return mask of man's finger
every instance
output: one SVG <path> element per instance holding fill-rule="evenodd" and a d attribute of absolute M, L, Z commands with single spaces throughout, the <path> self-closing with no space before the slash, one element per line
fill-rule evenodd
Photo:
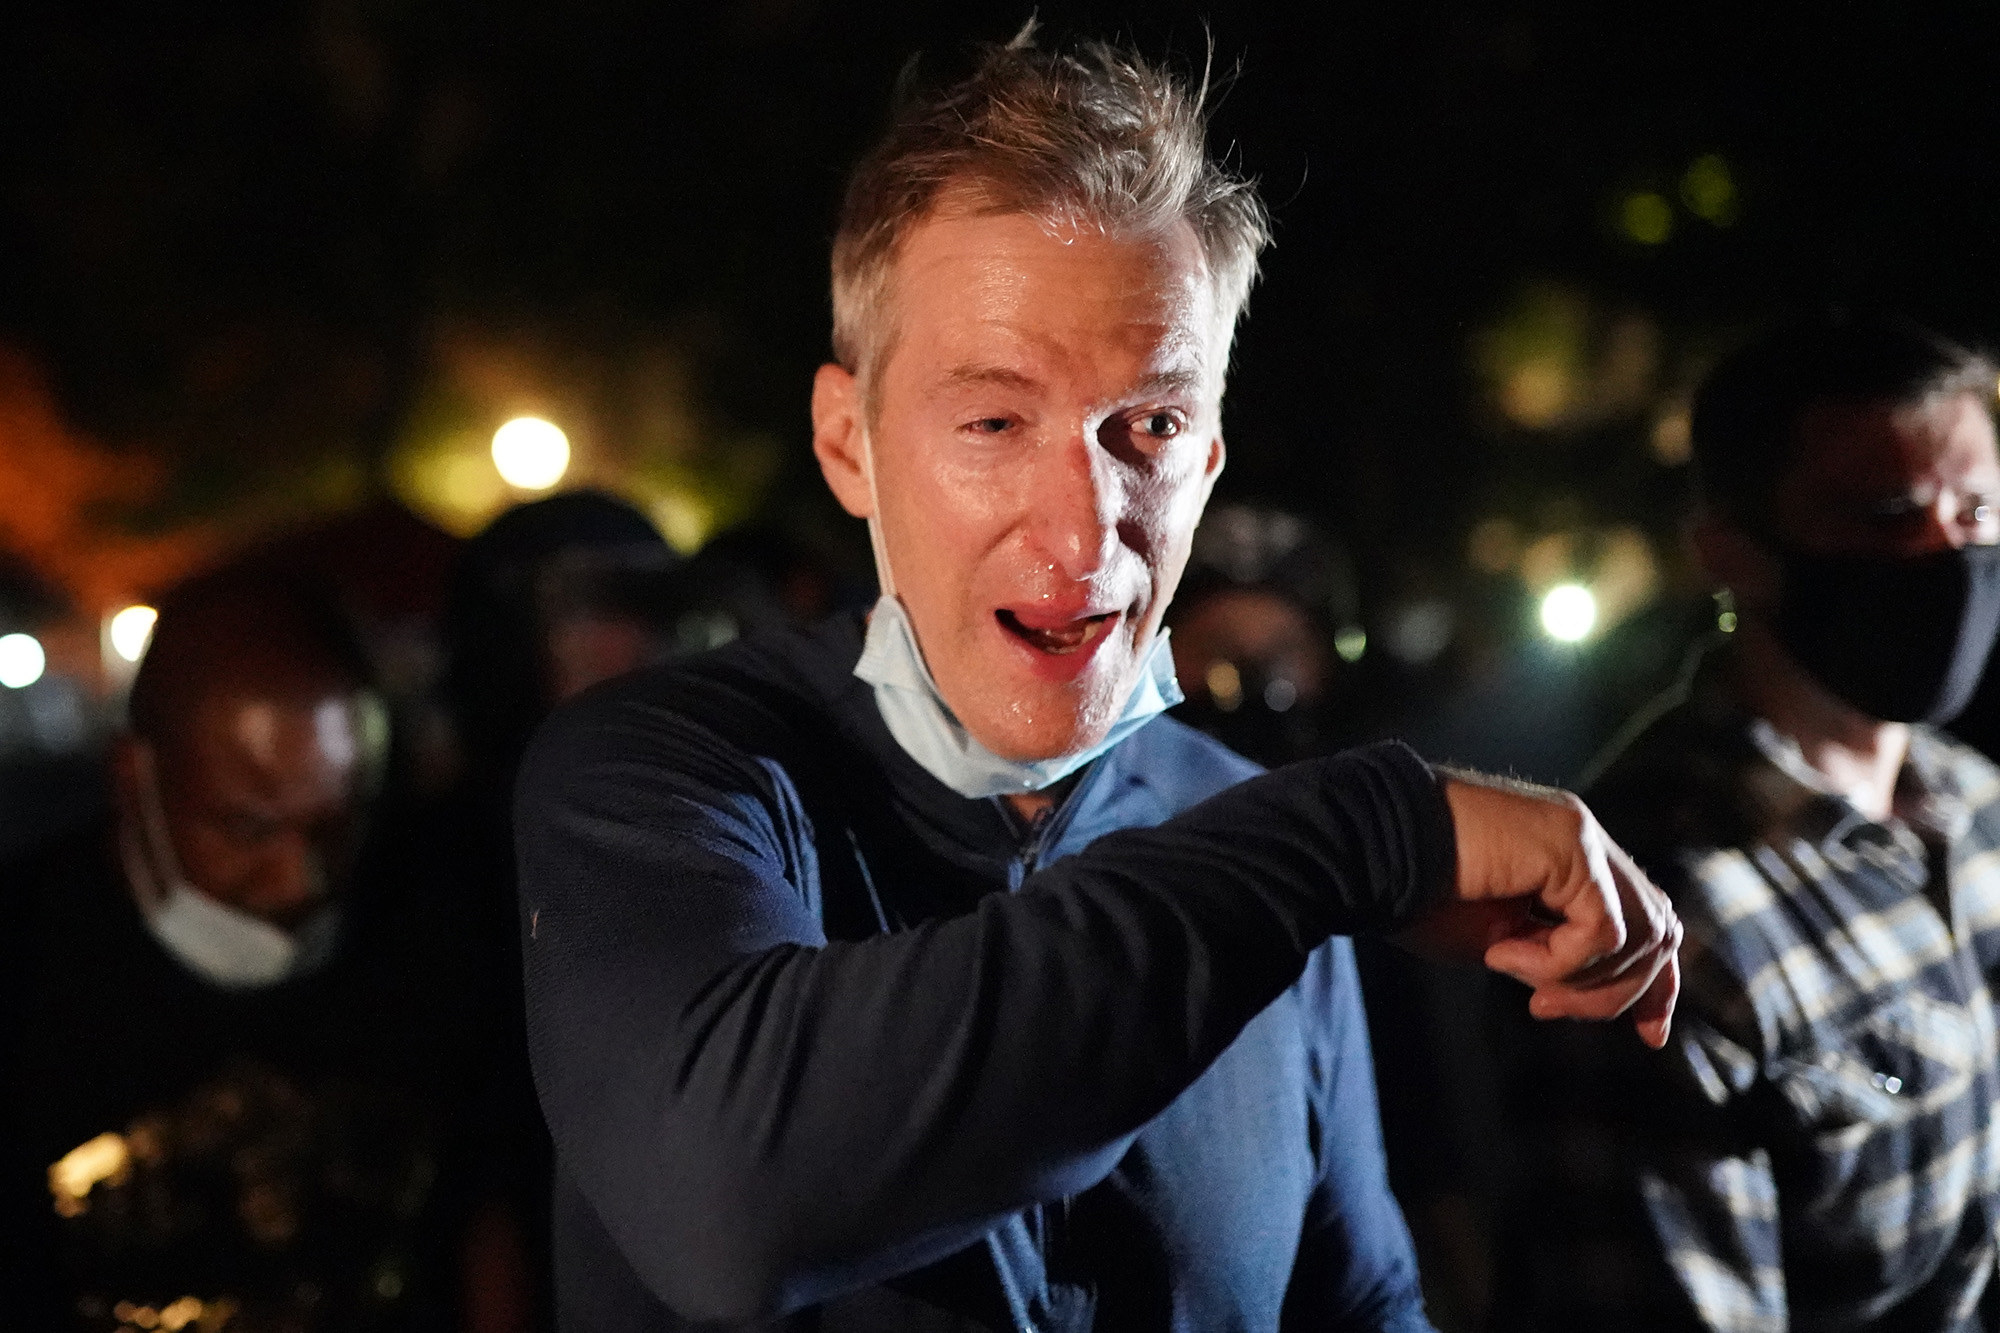
<path fill-rule="evenodd" d="M 1549 995 L 1563 997 L 1560 1002 L 1561 1010 L 1574 1016 L 1599 1018 L 1613 1016 L 1637 1005 L 1658 983 L 1660 975 L 1677 960 L 1679 934 L 1677 926 L 1667 937 L 1654 941 L 1634 954 L 1631 967 L 1615 979 L 1593 985 L 1580 985 L 1570 981 L 1560 981 L 1543 988 Z M 1677 979 L 1670 985 L 1675 994 L 1678 989 Z"/>
<path fill-rule="evenodd" d="M 1662 947 L 1645 951 L 1638 966 L 1614 982 L 1589 988 L 1580 988 L 1559 982 L 1539 988 L 1530 999 L 1530 1011 L 1538 1018 L 1571 1018 L 1600 1021 L 1614 1018 L 1633 1008 L 1651 991 L 1671 962 L 1673 952 Z"/>
<path fill-rule="evenodd" d="M 1622 853 L 1610 863 L 1618 884 L 1619 900 L 1626 928 L 1626 939 L 1622 950 L 1561 979 L 1572 988 L 1588 989 L 1614 982 L 1639 965 L 1656 966 L 1656 951 L 1670 936 L 1677 946 L 1679 924 L 1666 897 Z"/>
<path fill-rule="evenodd" d="M 1670 1034 L 1672 1018 L 1678 997 L 1680 974 L 1678 957 L 1681 933 L 1677 924 L 1667 951 L 1667 962 L 1634 1009 L 1634 1020 L 1641 1038 L 1653 1049 L 1664 1048 Z"/>
<path fill-rule="evenodd" d="M 1566 981 L 1594 967 L 1619 960 L 1628 936 L 1617 899 L 1604 885 L 1593 882 L 1567 894 L 1561 904 L 1554 904 L 1564 917 L 1558 924 L 1497 942 L 1485 954 L 1486 965 L 1535 987 Z"/>

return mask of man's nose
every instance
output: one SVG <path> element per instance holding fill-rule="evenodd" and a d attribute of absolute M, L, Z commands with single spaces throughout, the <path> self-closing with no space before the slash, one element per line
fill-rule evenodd
<path fill-rule="evenodd" d="M 1029 502 L 1032 528 L 1037 543 L 1062 577 L 1076 581 L 1088 580 L 1106 565 L 1115 544 L 1121 489 L 1110 460 L 1089 431 L 1079 426 L 1063 438 L 1048 442 Z"/>
<path fill-rule="evenodd" d="M 1976 498 L 1962 496 L 1946 489 L 1925 508 L 1922 548 L 1927 551 L 1955 549 L 1993 540 L 1993 516 L 1989 508 Z"/>

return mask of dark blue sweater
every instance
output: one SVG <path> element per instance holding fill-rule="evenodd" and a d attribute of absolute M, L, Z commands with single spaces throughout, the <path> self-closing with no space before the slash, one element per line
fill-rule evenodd
<path fill-rule="evenodd" d="M 606 687 L 556 715 L 532 748 L 518 792 L 518 831 L 530 1043 L 541 1100 L 556 1141 L 558 1296 L 565 1333 L 755 1324 L 818 1329 L 1426 1329 L 1407 1231 L 1386 1184 L 1362 1007 L 1346 933 L 1406 922 L 1448 882 L 1454 855 L 1449 814 L 1429 769 L 1401 746 L 1373 747 L 1267 774 L 1171 719 L 1149 724 L 1089 768 L 1051 819 L 1028 831 L 997 801 L 959 798 L 901 753 L 851 670 L 860 649 L 859 621 L 844 617 L 810 633 L 750 642 Z"/>

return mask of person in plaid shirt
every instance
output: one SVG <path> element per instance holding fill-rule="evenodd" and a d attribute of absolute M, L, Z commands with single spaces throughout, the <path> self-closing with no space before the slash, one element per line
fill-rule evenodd
<path fill-rule="evenodd" d="M 1702 656 L 1680 688 L 1640 717 L 1586 795 L 1607 829 L 1673 897 L 1686 925 L 1684 1015 L 1666 1052 L 1632 1060 L 1574 1031 L 1557 1040 L 1598 1049 L 1592 1077 L 1523 1067 L 1547 1135 L 1523 1138 L 1538 1187 L 1501 1280 L 1512 1291 L 1501 1326 L 1780 1332 L 1790 1329 L 2000 1330 L 2000 1141 L 1993 977 L 2000 968 L 2000 770 L 1934 729 L 1966 706 L 2000 627 L 2000 464 L 1994 444 L 1995 366 L 1909 323 L 1827 316 L 1787 325 L 1720 364 L 1696 399 L 1693 424 L 1701 503 L 1693 535 L 1706 570 L 1733 595 L 1734 631 Z M 1563 1230 L 1562 1216 L 1600 1218 L 1611 1196 L 1623 1195 L 1632 1232 Z"/>

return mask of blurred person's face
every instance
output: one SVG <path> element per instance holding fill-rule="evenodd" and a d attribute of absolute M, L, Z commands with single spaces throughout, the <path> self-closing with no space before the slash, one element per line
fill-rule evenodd
<path fill-rule="evenodd" d="M 626 674 L 661 658 L 657 638 L 651 627 L 634 618 L 607 614 L 566 616 L 551 624 L 544 637 L 547 702 L 550 708 L 597 684 Z"/>
<path fill-rule="evenodd" d="M 311 697 L 271 698 L 211 694 L 170 742 L 157 747 L 133 737 L 122 743 L 116 775 L 126 818 L 142 818 L 150 794 L 141 784 L 154 781 L 170 844 L 191 887 L 212 899 L 285 929 L 293 929 L 341 885 L 358 844 L 372 760 L 371 696 L 332 688 Z"/>
<path fill-rule="evenodd" d="M 1177 672 L 1188 699 L 1179 717 L 1260 764 L 1278 766 L 1320 751 L 1324 738 L 1317 709 L 1325 684 L 1327 655 L 1308 615 L 1295 602 L 1266 588 L 1214 588 L 1191 604 L 1184 601 L 1176 608 L 1172 644 Z"/>
<path fill-rule="evenodd" d="M 1813 405 L 1801 417 L 1792 458 L 1774 494 L 1774 534 L 1779 545 L 1809 555 L 1908 558 L 2000 540 L 2000 459 L 1992 417 L 1971 393 L 1900 404 L 1875 401 L 1831 401 Z M 1716 534 L 1712 524 L 1702 549 L 1711 571 L 1734 590 L 1739 602 L 1755 612 L 1775 604 L 1781 579 L 1770 553 L 1739 535 Z"/>
<path fill-rule="evenodd" d="M 2000 540 L 2000 461 L 1992 418 L 1971 394 L 1958 394 L 1911 404 L 1829 402 L 1810 407 L 1800 423 L 1798 453 L 1775 494 L 1778 530 L 1791 547 L 1816 554 L 1869 555 L 1903 558 Z"/>
<path fill-rule="evenodd" d="M 1190 700 L 1208 700 L 1227 713 L 1245 704 L 1244 681 L 1251 676 L 1271 686 L 1283 681 L 1282 693 L 1264 702 L 1279 712 L 1316 701 L 1322 690 L 1326 654 L 1305 612 L 1285 598 L 1263 589 L 1221 589 L 1178 612 L 1172 643 L 1177 673 Z"/>
<path fill-rule="evenodd" d="M 921 223 L 905 239 L 892 276 L 893 336 L 868 402 L 846 369 L 822 366 L 814 393 L 815 447 L 830 485 L 850 514 L 876 517 L 890 573 L 938 690 L 961 723 L 986 747 L 1009 760 L 1039 760 L 1083 750 L 1103 739 L 1129 695 L 1184 567 L 1193 531 L 1224 457 L 1220 404 L 1229 335 L 1191 228 L 1150 239 L 1114 239 L 1084 227 L 1054 231 L 1028 215 L 945 215 Z"/>

